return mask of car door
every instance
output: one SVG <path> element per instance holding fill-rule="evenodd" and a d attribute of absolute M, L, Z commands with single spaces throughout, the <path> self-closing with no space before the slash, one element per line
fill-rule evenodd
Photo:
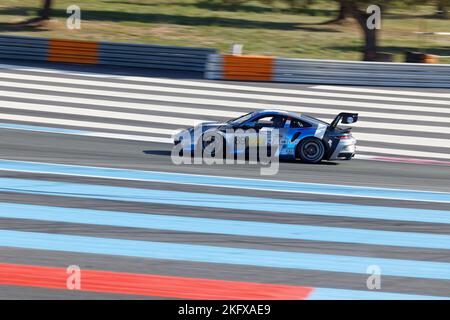
<path fill-rule="evenodd" d="M 312 126 L 308 123 L 300 119 L 294 118 L 289 117 L 286 122 L 285 126 L 285 130 L 282 138 L 280 138 L 280 142 L 281 148 L 280 155 L 295 157 L 295 150 L 297 145 L 301 139 L 314 133 Z"/>
<path fill-rule="evenodd" d="M 286 135 L 288 128 L 285 127 L 287 121 L 287 117 L 282 115 L 276 114 L 266 114 L 254 118 L 249 120 L 244 126 L 245 129 L 248 130 L 244 135 L 247 139 L 249 147 L 265 146 L 265 145 L 269 146 L 274 143 L 273 138 L 277 138 L 278 139 Z M 242 139 L 242 135 L 238 138 Z M 277 140 L 277 145 L 279 142 Z"/>

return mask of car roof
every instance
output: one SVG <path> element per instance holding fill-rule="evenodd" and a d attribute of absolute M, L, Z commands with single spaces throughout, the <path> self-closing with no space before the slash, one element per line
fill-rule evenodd
<path fill-rule="evenodd" d="M 300 118 L 301 116 L 300 114 L 292 112 L 284 111 L 284 110 L 266 109 L 262 109 L 255 112 L 255 115 L 262 115 L 267 114 L 269 115 L 274 114 L 279 115 L 292 117 L 296 118 Z"/>
<path fill-rule="evenodd" d="M 262 115 L 266 114 L 270 115 L 273 114 L 285 116 L 301 120 L 308 122 L 312 124 L 317 124 L 321 122 L 323 122 L 322 121 L 311 116 L 305 115 L 299 113 L 273 109 L 262 109 L 255 112 L 255 115 Z"/>

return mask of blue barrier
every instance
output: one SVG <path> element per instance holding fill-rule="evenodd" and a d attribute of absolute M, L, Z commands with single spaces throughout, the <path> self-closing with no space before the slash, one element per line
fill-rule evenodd
<path fill-rule="evenodd" d="M 42 38 L 19 36 L 2 35 L 0 38 L 0 59 L 51 61 L 69 62 L 132 67 L 175 70 L 195 71 L 204 72 L 208 55 L 216 53 L 216 49 L 185 47 L 155 45 L 101 42 L 90 42 L 65 40 L 61 41 Z M 77 51 L 81 44 L 89 45 L 90 49 L 89 58 L 84 57 Z"/>

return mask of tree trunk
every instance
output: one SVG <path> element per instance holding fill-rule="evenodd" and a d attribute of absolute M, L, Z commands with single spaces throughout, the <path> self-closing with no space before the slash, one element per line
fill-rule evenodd
<path fill-rule="evenodd" d="M 349 7 L 346 0 L 338 0 L 340 8 L 339 9 L 339 13 L 337 18 L 336 19 L 337 23 L 338 22 L 346 20 L 349 14 Z"/>
<path fill-rule="evenodd" d="M 365 26 L 364 31 L 365 43 L 363 60 L 366 61 L 376 61 L 377 55 L 377 31 L 378 30 L 374 29 L 373 30 L 369 29 Z"/>
<path fill-rule="evenodd" d="M 49 20 L 51 15 L 51 12 L 52 0 L 44 0 L 43 8 L 42 9 L 40 13 L 40 18 L 43 20 Z"/>
<path fill-rule="evenodd" d="M 365 42 L 363 52 L 363 61 L 376 61 L 378 48 L 378 29 L 372 29 L 368 28 L 367 22 L 370 15 L 363 11 L 358 8 L 355 4 L 351 4 L 350 7 L 353 16 L 357 21 L 363 31 L 364 37 Z"/>
<path fill-rule="evenodd" d="M 326 24 L 339 23 L 344 21 L 351 15 L 351 11 L 348 3 L 347 0 L 337 0 L 339 4 L 339 12 L 337 17 L 333 19 L 325 22 L 322 24 Z"/>

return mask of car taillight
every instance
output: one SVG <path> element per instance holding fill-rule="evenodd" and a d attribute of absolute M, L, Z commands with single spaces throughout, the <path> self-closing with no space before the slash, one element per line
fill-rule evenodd
<path fill-rule="evenodd" d="M 349 135 L 344 135 L 340 136 L 337 136 L 337 139 L 344 140 L 345 139 L 349 139 L 352 137 Z"/>

